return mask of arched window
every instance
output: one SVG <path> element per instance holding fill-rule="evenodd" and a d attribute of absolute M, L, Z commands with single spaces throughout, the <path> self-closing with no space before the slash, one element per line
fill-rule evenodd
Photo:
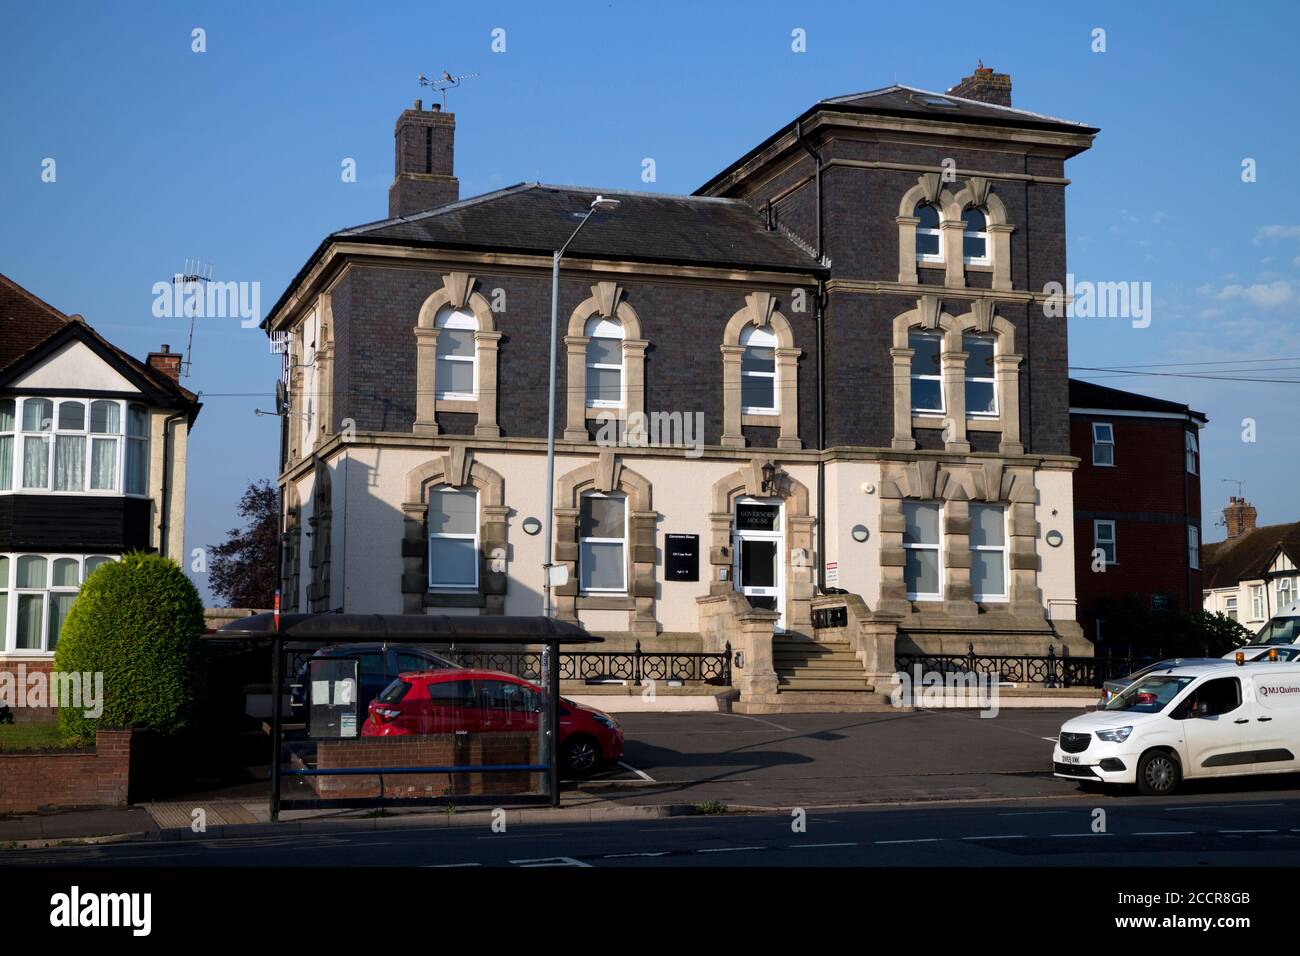
<path fill-rule="evenodd" d="M 445 307 L 437 314 L 435 325 L 438 330 L 436 349 L 436 399 L 475 401 L 477 390 L 477 367 L 475 345 L 475 333 L 478 327 L 476 319 L 472 312 Z"/>
<path fill-rule="evenodd" d="M 969 207 L 963 213 L 963 257 L 966 263 L 989 265 L 989 234 L 987 230 L 987 219 L 983 211 L 975 207 Z"/>
<path fill-rule="evenodd" d="M 943 341 L 942 333 L 914 329 L 908 332 L 908 348 L 912 350 L 911 365 L 911 404 L 913 413 L 923 415 L 942 415 L 945 410 L 941 360 Z"/>
<path fill-rule="evenodd" d="M 742 414 L 775 414 L 777 410 L 777 383 L 775 351 L 777 338 L 769 326 L 757 327 L 749 326 L 741 334 L 740 343 L 744 350 L 741 359 L 741 384 Z"/>
<path fill-rule="evenodd" d="M 930 263 L 942 263 L 944 258 L 938 208 L 932 204 L 920 203 L 915 208 L 915 216 L 919 221 L 916 228 L 916 257 L 918 261 Z"/>
<path fill-rule="evenodd" d="M 586 403 L 588 407 L 619 408 L 624 407 L 623 331 L 620 323 L 609 318 L 595 317 L 586 322 L 584 333 L 589 340 L 586 351 Z"/>
<path fill-rule="evenodd" d="M 967 415 L 972 417 L 997 418 L 998 412 L 995 367 L 994 363 L 996 338 L 993 334 L 968 332 L 962 335 L 963 350 L 966 354 L 965 369 L 965 405 Z"/>
<path fill-rule="evenodd" d="M 476 589 L 479 584 L 479 551 L 478 536 L 480 524 L 478 512 L 478 494 L 472 486 L 463 488 L 441 485 L 430 488 L 428 499 L 428 568 L 430 589 Z"/>

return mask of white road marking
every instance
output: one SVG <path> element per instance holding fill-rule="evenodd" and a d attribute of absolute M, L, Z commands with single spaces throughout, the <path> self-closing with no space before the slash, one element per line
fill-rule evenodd
<path fill-rule="evenodd" d="M 424 868 L 457 868 L 480 867 L 484 864 L 476 862 L 467 862 L 465 863 L 437 864 L 429 865 L 425 865 Z"/>
<path fill-rule="evenodd" d="M 1087 832 L 1085 833 L 1060 833 L 1050 834 L 1050 838 L 1092 837 L 1105 837 L 1114 835 L 1110 833 L 1099 833 Z"/>
<path fill-rule="evenodd" d="M 834 847 L 857 846 L 858 844 L 854 842 L 839 842 L 837 843 L 799 844 L 790 844 L 790 848 L 825 848 Z"/>
<path fill-rule="evenodd" d="M 1280 803 L 1224 805 L 1209 803 L 1199 805 L 1161 808 L 1166 812 L 1173 812 L 1212 809 L 1216 810 L 1246 808 L 1271 807 L 1279 807 L 1285 805 Z"/>
<path fill-rule="evenodd" d="M 1030 811 L 1002 812 L 998 813 L 999 816 L 1023 816 L 1046 815 L 1062 814 L 1074 811 L 1056 810 L 1048 811 Z"/>
<path fill-rule="evenodd" d="M 591 864 L 585 863 L 572 857 L 561 856 L 557 857 L 513 860 L 508 861 L 513 865 L 517 865 L 525 868 L 548 867 L 577 867 L 590 868 Z"/>
<path fill-rule="evenodd" d="M 875 841 L 876 845 L 925 843 L 941 842 L 943 838 L 921 838 L 919 839 L 887 840 L 881 840 Z"/>
<path fill-rule="evenodd" d="M 1137 836 L 1160 836 L 1183 835 L 1194 835 L 1196 831 L 1139 831 L 1128 835 Z"/>
<path fill-rule="evenodd" d="M 762 719 L 751 715 L 728 713 L 725 716 L 752 720 L 775 728 L 784 732 L 793 733 L 798 733 L 795 729 L 783 726 L 771 721 Z"/>
<path fill-rule="evenodd" d="M 1021 839 L 1026 838 L 1026 835 L 1014 834 L 1016 835 L 991 835 L 971 836 L 963 837 L 964 840 L 991 840 L 1014 839 Z"/>
<path fill-rule="evenodd" d="M 669 851 L 658 851 L 656 852 L 634 852 L 611 854 L 607 854 L 602 857 L 604 859 L 614 859 L 644 857 L 657 857 L 669 855 Z"/>
<path fill-rule="evenodd" d="M 653 778 L 643 771 L 631 766 L 624 762 L 620 761 L 618 765 L 635 774 L 642 779 L 649 782 L 656 782 Z"/>
<path fill-rule="evenodd" d="M 743 846 L 741 847 L 711 848 L 698 849 L 694 852 L 699 853 L 716 853 L 735 852 L 755 850 L 764 850 L 768 848 L 764 846 Z"/>
<path fill-rule="evenodd" d="M 1274 833 L 1279 832 L 1275 829 L 1221 829 L 1216 832 L 1228 834 L 1243 834 L 1266 833 Z"/>
<path fill-rule="evenodd" d="M 1041 739 L 1055 743 L 1058 742 L 1058 738 L 1054 736 L 1049 737 L 1042 737 Z"/>

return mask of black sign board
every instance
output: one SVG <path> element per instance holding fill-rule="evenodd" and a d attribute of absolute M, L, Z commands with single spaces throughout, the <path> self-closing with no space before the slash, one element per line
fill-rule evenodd
<path fill-rule="evenodd" d="M 736 529 L 740 531 L 778 531 L 779 513 L 779 506 L 775 505 L 749 504 L 737 504 L 736 509 Z"/>
<path fill-rule="evenodd" d="M 699 534 L 679 534 L 665 533 L 665 581 L 699 581 Z"/>

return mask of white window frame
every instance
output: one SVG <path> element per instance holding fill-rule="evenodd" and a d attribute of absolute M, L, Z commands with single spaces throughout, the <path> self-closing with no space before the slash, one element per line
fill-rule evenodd
<path fill-rule="evenodd" d="M 0 402 L 13 404 L 12 423 L 12 428 L 0 428 L 0 438 L 8 438 L 10 442 L 10 465 L 8 473 L 0 473 L 0 482 L 7 483 L 7 487 L 0 487 L 0 494 L 11 493 L 15 485 L 21 481 L 21 473 L 18 469 L 20 448 L 22 440 L 19 400 L 18 396 L 0 396 Z"/>
<path fill-rule="evenodd" d="M 603 341 L 618 341 L 619 364 L 591 362 L 589 341 L 584 359 L 589 383 L 591 369 L 616 370 L 619 374 L 619 399 L 614 401 L 606 399 L 591 399 L 586 393 L 583 397 L 587 408 L 624 408 L 626 404 L 626 365 L 623 347 L 624 336 L 621 324 L 613 320 L 598 316 L 589 321 L 585 330 L 587 339 L 599 339 Z M 584 383 L 584 388 L 590 387 Z"/>
<path fill-rule="evenodd" d="M 14 431 L 2 433 L 13 438 L 13 469 L 8 489 L 0 489 L 0 494 L 149 498 L 149 447 L 152 416 L 149 407 L 142 402 L 126 399 L 46 394 L 40 395 L 5 396 L 15 403 Z M 60 436 L 81 438 L 83 442 L 82 487 L 77 489 L 56 489 L 57 442 Z M 111 441 L 114 445 L 115 464 L 114 487 L 103 489 L 92 488 L 95 442 Z M 27 438 L 45 436 L 46 480 L 43 487 L 26 487 L 24 481 L 27 459 Z M 52 407 L 48 430 L 27 430 L 22 426 L 27 403 L 50 402 Z M 142 491 L 127 491 L 128 450 L 132 441 L 145 448 L 139 459 L 143 462 Z M 103 402 L 117 406 L 118 430 L 114 432 L 94 432 L 92 426 L 94 405 Z M 84 411 L 83 428 L 65 429 L 58 426 L 61 407 L 68 403 L 80 404 Z M 134 407 L 144 411 L 144 435 L 129 435 L 129 417 Z"/>
<path fill-rule="evenodd" d="M 991 265 L 991 249 L 990 234 L 988 230 L 988 212 L 981 208 L 972 206 L 963 211 L 963 217 L 967 211 L 971 209 L 978 211 L 983 218 L 985 227 L 983 230 L 968 230 L 963 218 L 962 247 L 962 255 L 964 264 L 971 265 Z M 982 240 L 984 244 L 984 255 L 980 257 L 969 257 L 965 255 L 965 240 L 968 235 Z"/>
<path fill-rule="evenodd" d="M 744 351 L 753 348 L 765 348 L 773 351 L 772 364 L 772 372 L 758 372 L 745 369 L 743 352 L 741 359 L 741 414 L 762 415 L 779 415 L 780 395 L 779 364 L 775 353 L 780 344 L 774 332 L 769 326 L 757 327 L 748 325 L 739 337 L 739 343 Z M 743 404 L 744 389 L 743 385 L 745 377 L 769 379 L 772 381 L 772 396 L 773 404 L 769 406 L 748 406 Z M 754 336 L 764 335 L 765 340 L 757 343 L 753 342 Z M 770 338 L 770 344 L 766 344 L 766 338 Z"/>
<path fill-rule="evenodd" d="M 914 500 L 904 500 L 902 507 L 904 512 L 904 523 L 906 523 L 905 511 L 909 504 L 922 505 L 936 505 L 938 509 L 937 527 L 938 531 L 938 542 L 933 545 L 908 543 L 904 537 L 902 546 L 905 551 L 914 550 L 919 551 L 923 550 L 936 552 L 937 564 L 938 592 L 934 593 L 906 591 L 908 601 L 939 601 L 944 600 L 946 571 L 943 559 L 945 540 L 944 522 L 946 509 L 942 501 L 931 499 Z M 904 565 L 904 583 L 906 589 L 906 559 Z"/>
<path fill-rule="evenodd" d="M 1251 621 L 1259 621 L 1265 619 L 1264 603 L 1265 601 L 1265 590 L 1263 584 L 1249 586 L 1249 590 L 1251 601 Z"/>
<path fill-rule="evenodd" d="M 911 414 L 915 416 L 934 417 L 941 417 L 946 414 L 946 397 L 943 376 L 942 356 L 944 348 L 944 334 L 913 328 L 909 330 L 909 347 L 913 352 L 910 362 L 909 375 L 910 373 Z M 938 353 L 940 357 L 939 369 L 934 373 L 918 373 L 916 369 L 916 351 L 911 344 L 912 335 L 937 340 L 939 344 Z M 917 405 L 917 390 L 914 384 L 918 381 L 937 381 L 939 385 L 939 393 L 940 405 L 939 409 L 922 408 Z"/>
<path fill-rule="evenodd" d="M 1227 595 L 1224 599 L 1224 604 L 1223 613 L 1233 621 L 1238 621 L 1238 599 L 1236 595 Z"/>
<path fill-rule="evenodd" d="M 1200 570 L 1200 535 L 1198 526 L 1193 525 L 1188 525 L 1188 548 L 1189 568 L 1192 570 Z"/>
<path fill-rule="evenodd" d="M 1000 415 L 1000 399 L 996 371 L 996 360 L 998 353 L 998 336 L 991 333 L 983 333 L 963 332 L 962 339 L 963 351 L 969 353 L 966 347 L 966 338 L 973 338 L 982 341 L 987 340 L 992 346 L 995 365 L 988 375 L 972 376 L 964 375 L 963 389 L 966 382 L 987 382 L 992 386 L 993 396 L 993 410 L 989 412 L 973 412 L 967 407 L 966 412 L 968 418 L 987 420 L 997 419 Z M 966 366 L 963 365 L 963 374 Z"/>
<path fill-rule="evenodd" d="M 579 535 L 578 572 L 580 594 L 626 594 L 628 589 L 628 543 L 630 520 L 627 494 L 620 492 L 587 492 L 582 495 L 579 502 L 579 531 L 581 531 L 581 518 L 582 502 L 591 499 L 617 499 L 622 501 L 624 514 L 623 533 L 622 538 L 595 537 Z M 582 560 L 583 544 L 620 544 L 622 551 L 622 559 L 619 564 L 622 578 L 620 587 L 592 587 L 587 584 L 586 573 Z"/>
<path fill-rule="evenodd" d="M 1093 552 L 1102 549 L 1102 545 L 1110 545 L 1111 557 L 1105 561 L 1106 566 L 1118 565 L 1117 526 L 1115 519 L 1093 519 Z M 1103 528 L 1108 528 L 1109 536 L 1104 538 L 1101 532 Z"/>
<path fill-rule="evenodd" d="M 1097 467 L 1115 467 L 1115 451 L 1114 428 L 1113 423 L 1107 422 L 1092 422 L 1091 426 L 1092 434 L 1092 464 Z M 1110 449 L 1110 462 L 1098 461 L 1098 447 L 1106 447 Z M 1103 428 L 1108 437 L 1102 439 L 1101 434 Z"/>
<path fill-rule="evenodd" d="M 918 222 L 916 233 L 918 238 L 923 235 L 933 235 L 936 239 L 938 254 L 926 254 L 916 251 L 915 256 L 917 263 L 932 265 L 943 264 L 945 260 L 944 251 L 944 242 L 941 228 L 922 228 Z M 919 219 L 918 213 L 921 207 L 928 207 L 935 210 L 937 221 L 942 222 L 942 212 L 935 204 L 920 202 L 914 210 L 914 215 Z M 919 251 L 919 242 L 917 247 Z"/>
<path fill-rule="evenodd" d="M 1279 578 L 1276 583 L 1276 606 L 1280 612 L 1296 600 L 1296 595 L 1295 580 L 1293 576 L 1285 576 Z M 1285 591 L 1282 584 L 1286 584 Z"/>
<path fill-rule="evenodd" d="M 428 589 L 439 593 L 454 592 L 473 592 L 478 590 L 480 585 L 480 552 L 479 535 L 481 527 L 481 496 L 477 488 L 469 486 L 435 485 L 429 489 L 430 500 L 434 494 L 473 492 L 475 503 L 473 533 L 456 533 L 428 531 L 426 545 L 426 556 Z M 474 543 L 473 583 L 456 583 L 434 581 L 433 543 L 434 539 L 457 540 L 470 540 Z"/>
<path fill-rule="evenodd" d="M 0 614 L 0 652 L 13 655 L 52 656 L 55 652 L 49 648 L 51 616 L 51 595 L 64 594 L 77 594 L 86 581 L 86 562 L 99 558 L 109 561 L 119 561 L 118 556 L 95 553 L 79 554 L 19 551 L 0 554 L 8 560 L 8 573 L 0 583 L 0 593 L 7 595 L 4 614 Z M 41 646 L 37 648 L 18 648 L 17 643 L 18 600 L 19 596 L 41 596 Z M 41 588 L 17 588 L 18 558 L 40 557 L 45 563 L 45 586 Z M 69 559 L 76 561 L 78 586 L 74 587 L 54 585 L 54 567 L 56 560 Z"/>
<path fill-rule="evenodd" d="M 456 356 L 440 354 L 435 344 L 435 370 L 439 367 L 438 363 L 452 362 L 469 363 L 472 371 L 472 391 L 468 393 L 453 391 L 442 386 L 435 384 L 435 400 L 462 401 L 476 401 L 479 382 L 478 358 L 479 354 L 477 335 L 475 334 L 473 356 Z M 438 330 L 471 331 L 477 334 L 478 328 L 477 319 L 472 312 L 454 309 L 446 305 L 435 317 L 435 326 Z M 435 371 L 435 383 L 442 381 L 444 376 L 437 376 Z"/>
<path fill-rule="evenodd" d="M 1195 476 L 1199 474 L 1199 443 L 1197 435 L 1188 429 L 1185 433 L 1185 464 L 1187 473 Z"/>
<path fill-rule="evenodd" d="M 972 552 L 1001 552 L 1002 556 L 1003 579 L 1004 591 L 1000 594 L 986 594 L 975 592 L 972 585 L 972 600 L 983 603 L 1004 603 L 1009 601 L 1010 583 L 1009 552 L 1009 518 L 1008 509 L 1003 505 L 979 503 L 973 503 L 969 506 L 973 509 L 977 507 L 998 508 L 1002 515 L 1003 541 L 1002 546 L 978 545 L 971 544 L 970 548 Z"/>

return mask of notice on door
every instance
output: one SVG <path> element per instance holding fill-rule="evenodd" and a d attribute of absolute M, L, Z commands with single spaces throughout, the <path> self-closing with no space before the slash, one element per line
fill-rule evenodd
<path fill-rule="evenodd" d="M 665 580 L 690 582 L 699 581 L 699 534 L 678 534 L 666 533 L 665 538 Z"/>

